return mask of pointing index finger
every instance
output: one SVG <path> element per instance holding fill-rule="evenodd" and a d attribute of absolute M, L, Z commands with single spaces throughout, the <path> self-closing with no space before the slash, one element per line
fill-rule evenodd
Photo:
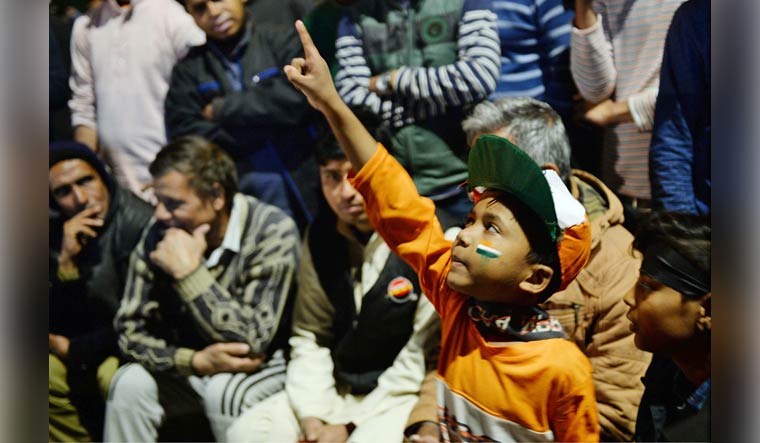
<path fill-rule="evenodd" d="M 302 20 L 297 20 L 295 24 L 297 32 L 298 32 L 302 45 L 304 49 L 304 53 L 307 58 L 314 57 L 318 57 L 319 53 L 311 38 L 309 33 L 306 28 Z"/>

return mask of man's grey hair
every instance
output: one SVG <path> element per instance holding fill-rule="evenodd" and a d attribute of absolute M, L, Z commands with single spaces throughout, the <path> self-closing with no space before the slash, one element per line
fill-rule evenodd
<path fill-rule="evenodd" d="M 571 173 L 570 158 L 570 146 L 565 128 L 559 115 L 546 103 L 527 97 L 506 97 L 492 101 L 485 101 L 477 105 L 469 116 L 463 121 L 462 126 L 466 134 L 469 143 L 474 143 L 474 136 L 480 133 L 492 133 L 504 129 L 511 140 L 540 166 L 547 163 L 555 164 L 559 169 L 562 180 L 567 184 Z"/>

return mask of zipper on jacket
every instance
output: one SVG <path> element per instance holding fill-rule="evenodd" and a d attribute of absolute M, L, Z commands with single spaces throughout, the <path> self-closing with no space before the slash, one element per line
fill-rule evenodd
<path fill-rule="evenodd" d="M 412 66 L 412 53 L 414 45 L 414 28 L 413 24 L 414 18 L 414 11 L 411 5 L 411 0 L 408 0 L 404 5 L 402 11 L 403 17 L 405 21 L 405 28 L 407 40 L 406 51 L 406 61 L 405 65 Z"/>

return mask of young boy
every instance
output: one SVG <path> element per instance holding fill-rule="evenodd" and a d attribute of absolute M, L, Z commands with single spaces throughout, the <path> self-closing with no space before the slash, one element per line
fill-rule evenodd
<path fill-rule="evenodd" d="M 630 308 L 628 315 L 636 346 L 655 355 L 644 379 L 645 389 L 639 408 L 635 434 L 635 441 L 710 441 L 711 341 L 711 277 L 710 273 L 711 231 L 708 217 L 666 212 L 651 214 L 640 226 L 633 246 L 644 255 L 637 287 L 624 299 Z"/>
<path fill-rule="evenodd" d="M 300 21 L 295 23 L 304 47 L 305 58 L 296 58 L 284 69 L 291 82 L 305 94 L 311 105 L 324 114 L 356 172 L 352 183 L 363 194 L 370 221 L 391 248 L 417 271 L 421 286 L 442 318 L 442 338 L 437 387 L 442 437 L 447 441 L 599 441 L 598 419 L 589 361 L 572 342 L 566 341 L 560 323 L 535 306 L 572 280 L 589 258 L 590 232 L 582 207 L 570 195 L 554 171 L 543 172 L 528 156 L 501 137 L 483 136 L 477 140 L 469 156 L 469 188 L 477 200 L 465 226 L 453 243 L 446 240 L 435 216 L 433 202 L 418 195 L 408 174 L 367 132 L 337 94 L 326 65 Z"/>

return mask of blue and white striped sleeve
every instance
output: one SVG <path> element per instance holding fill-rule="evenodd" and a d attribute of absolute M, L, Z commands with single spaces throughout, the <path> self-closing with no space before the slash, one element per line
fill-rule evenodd
<path fill-rule="evenodd" d="M 371 73 L 364 54 L 362 38 L 355 23 L 348 16 L 344 16 L 339 22 L 336 43 L 336 59 L 340 67 L 335 76 L 335 85 L 338 92 L 344 102 L 351 107 L 365 106 L 379 115 L 382 104 L 382 100 L 378 95 L 371 92 L 369 88 Z"/>
<path fill-rule="evenodd" d="M 536 21 L 538 25 L 538 46 L 543 66 L 542 79 L 545 90 L 545 98 L 559 113 L 568 112 L 574 107 L 572 98 L 575 92 L 575 87 L 570 70 L 570 42 L 574 12 L 571 8 L 567 8 L 562 0 L 546 0 L 544 1 L 536 1 Z"/>
<path fill-rule="evenodd" d="M 565 8 L 562 0 L 548 0 L 541 2 L 537 2 L 537 18 L 540 30 L 539 35 L 540 46 L 543 53 L 547 60 L 555 60 L 563 53 L 569 49 L 572 26 L 571 22 L 574 14 L 571 10 Z"/>
<path fill-rule="evenodd" d="M 458 61 L 452 64 L 435 67 L 412 67 L 404 66 L 398 69 L 393 86 L 394 93 L 407 99 L 424 99 L 433 100 L 443 105 L 457 106 L 478 101 L 486 97 L 494 91 L 500 74 L 500 44 L 497 28 L 497 19 L 495 13 L 490 10 L 490 1 L 478 0 L 466 0 L 459 24 L 457 40 L 458 54 Z"/>

